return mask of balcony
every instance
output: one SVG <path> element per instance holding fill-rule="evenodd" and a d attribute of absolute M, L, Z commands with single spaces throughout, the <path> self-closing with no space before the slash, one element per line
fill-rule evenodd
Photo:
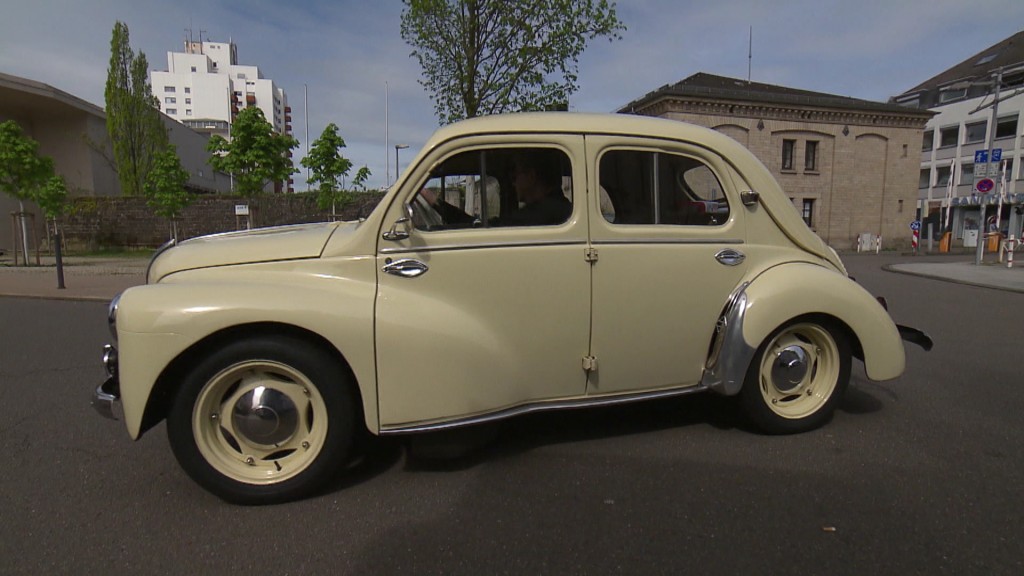
<path fill-rule="evenodd" d="M 286 114 L 290 114 L 292 110 L 290 106 L 286 106 L 285 108 L 285 112 Z"/>
<path fill-rule="evenodd" d="M 246 103 L 249 105 L 255 105 L 256 103 L 256 95 L 253 93 L 247 93 L 246 96 Z"/>
<path fill-rule="evenodd" d="M 291 115 L 286 113 L 285 116 L 285 122 L 290 123 L 292 122 L 292 117 Z"/>

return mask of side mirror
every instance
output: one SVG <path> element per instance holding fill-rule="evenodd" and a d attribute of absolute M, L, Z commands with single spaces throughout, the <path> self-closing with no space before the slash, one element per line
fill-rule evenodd
<path fill-rule="evenodd" d="M 382 234 L 382 239 L 389 241 L 398 241 L 408 239 L 410 234 L 407 229 L 399 230 L 400 224 L 404 229 L 411 220 L 411 217 L 407 216 L 398 219 L 395 221 L 390 229 Z"/>

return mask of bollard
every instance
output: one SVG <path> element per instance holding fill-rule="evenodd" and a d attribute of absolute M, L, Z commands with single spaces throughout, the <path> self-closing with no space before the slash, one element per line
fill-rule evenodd
<path fill-rule="evenodd" d="M 1008 241 L 1004 245 L 1007 252 L 1007 268 L 1013 268 L 1013 255 L 1018 241 L 1012 234 Z"/>
<path fill-rule="evenodd" d="M 57 288 L 62 290 L 65 289 L 64 273 L 63 269 L 62 252 L 62 245 L 61 247 L 62 235 L 58 230 L 55 234 L 55 255 L 57 275 L 57 281 L 58 283 Z"/>

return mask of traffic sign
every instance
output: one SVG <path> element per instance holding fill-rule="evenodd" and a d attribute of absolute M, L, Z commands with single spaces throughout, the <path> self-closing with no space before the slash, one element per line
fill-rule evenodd
<path fill-rule="evenodd" d="M 988 150 L 977 150 L 975 153 L 974 160 L 975 164 L 982 164 L 988 162 Z"/>
<path fill-rule="evenodd" d="M 912 231 L 919 231 L 921 227 L 921 222 L 917 220 L 910 222 L 910 227 Z"/>
<path fill-rule="evenodd" d="M 1000 148 L 994 148 L 991 152 L 991 162 L 995 163 L 1000 162 L 1003 150 Z"/>
<path fill-rule="evenodd" d="M 994 188 L 994 181 L 989 178 L 985 178 L 978 181 L 976 187 L 979 192 L 986 193 L 991 192 Z"/>

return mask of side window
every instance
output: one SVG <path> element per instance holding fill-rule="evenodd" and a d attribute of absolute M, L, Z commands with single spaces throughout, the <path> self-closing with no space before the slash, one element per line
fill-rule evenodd
<path fill-rule="evenodd" d="M 711 226 L 724 224 L 729 219 L 729 205 L 720 182 L 710 168 L 698 160 L 686 156 L 656 152 L 624 150 L 614 150 L 605 153 L 600 159 L 599 176 L 602 192 L 602 205 L 605 196 L 614 209 L 608 211 L 602 206 L 602 213 L 607 221 L 617 224 L 634 225 L 649 224 Z"/>
<path fill-rule="evenodd" d="M 572 213 L 571 163 L 567 155 L 560 150 L 548 148 L 497 148 L 467 151 L 448 158 L 434 168 L 413 201 L 413 223 L 417 229 L 426 231 L 468 228 L 484 228 L 518 226 L 550 226 L 565 223 Z"/>

